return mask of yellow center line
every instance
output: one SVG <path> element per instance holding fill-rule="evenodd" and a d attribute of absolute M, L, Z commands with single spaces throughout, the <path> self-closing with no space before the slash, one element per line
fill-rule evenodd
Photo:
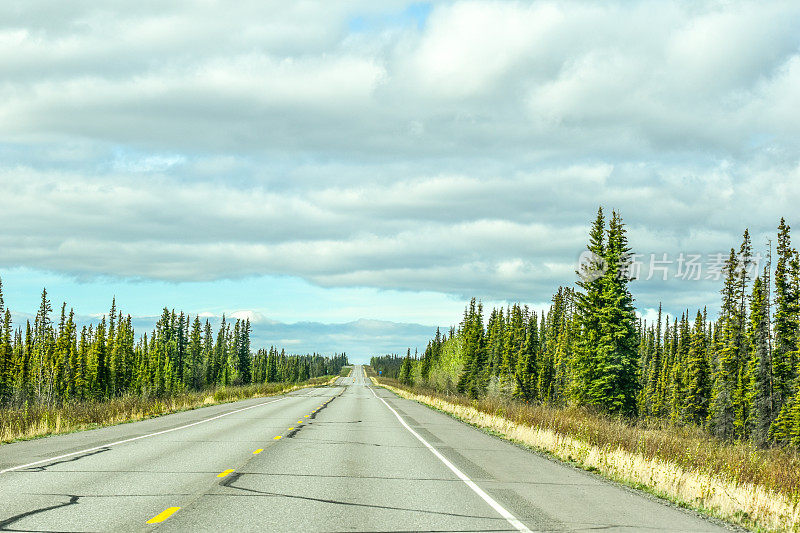
<path fill-rule="evenodd" d="M 298 420 L 297 422 L 298 424 L 302 424 L 302 420 Z"/>
<path fill-rule="evenodd" d="M 228 469 L 224 471 L 217 475 L 218 478 L 221 478 L 225 477 L 234 471 L 233 469 Z"/>
<path fill-rule="evenodd" d="M 305 418 L 307 418 L 311 415 L 305 415 Z"/>
<path fill-rule="evenodd" d="M 296 429 L 293 427 L 289 427 L 288 430 L 290 431 Z"/>
<path fill-rule="evenodd" d="M 280 435 L 276 436 L 275 435 L 274 440 L 279 440 L 283 437 Z"/>
<path fill-rule="evenodd" d="M 252 453 L 255 454 L 259 454 L 264 450 L 260 448 L 256 450 Z"/>
<path fill-rule="evenodd" d="M 154 524 L 162 522 L 168 518 L 182 507 L 169 507 L 146 522 L 148 524 Z"/>

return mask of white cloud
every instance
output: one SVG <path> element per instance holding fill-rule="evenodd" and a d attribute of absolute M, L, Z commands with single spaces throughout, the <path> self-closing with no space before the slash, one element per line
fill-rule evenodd
<path fill-rule="evenodd" d="M 535 2 L 440 2 L 423 23 L 376 24 L 352 33 L 347 28 L 356 17 L 401 18 L 404 2 L 285 3 L 252 1 L 234 5 L 165 3 L 122 4 L 72 3 L 69 9 L 31 1 L 18 10 L 0 6 L 0 61 L 5 67 L 0 92 L 0 265 L 54 270 L 84 278 L 102 274 L 168 280 L 205 280 L 266 274 L 299 276 L 325 286 L 364 286 L 543 301 L 557 285 L 572 282 L 572 264 L 584 243 L 587 224 L 599 204 L 619 209 L 631 224 L 631 241 L 639 252 L 716 251 L 734 245 L 746 224 L 763 240 L 782 214 L 790 217 L 800 195 L 800 33 L 800 7 L 794 2 Z M 716 287 L 680 286 L 663 296 L 680 305 L 694 292 L 713 300 Z M 651 308 L 663 287 L 642 283 L 641 296 Z"/>
<path fill-rule="evenodd" d="M 252 325 L 265 325 L 276 324 L 279 323 L 269 318 L 259 311 L 251 310 L 238 310 L 230 313 L 230 317 L 241 320 L 249 320 Z"/>
<path fill-rule="evenodd" d="M 443 98 L 448 98 L 478 95 L 496 88 L 495 84 L 512 69 L 520 63 L 538 55 L 537 50 L 549 37 L 549 30 L 563 20 L 565 14 L 552 4 L 542 3 L 528 6 L 512 3 L 460 2 L 436 10 L 429 22 L 427 31 L 422 37 L 416 49 L 408 59 L 410 71 L 426 93 L 432 93 Z"/>

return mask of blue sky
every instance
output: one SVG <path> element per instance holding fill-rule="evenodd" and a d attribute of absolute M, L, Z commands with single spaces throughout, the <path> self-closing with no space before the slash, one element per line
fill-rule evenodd
<path fill-rule="evenodd" d="M 283 322 L 319 321 L 326 322 L 348 322 L 368 317 L 377 320 L 407 322 L 421 322 L 425 324 L 445 324 L 456 319 L 463 308 L 462 299 L 431 291 L 420 292 L 385 290 L 370 288 L 321 288 L 299 278 L 288 276 L 262 276 L 231 280 L 184 282 L 121 279 L 108 277 L 98 277 L 82 280 L 56 273 L 26 268 L 3 269 L 4 296 L 14 309 L 35 310 L 39 305 L 42 288 L 47 288 L 50 299 L 58 303 L 67 301 L 69 306 L 93 314 L 107 311 L 114 296 L 125 311 L 137 316 L 158 315 L 164 306 L 193 312 L 219 315 L 241 311 L 254 311 L 270 319 Z"/>
<path fill-rule="evenodd" d="M 35 310 L 42 286 L 47 286 L 56 307 L 64 299 L 87 321 L 107 310 L 112 296 L 145 327 L 164 305 L 217 320 L 223 314 L 253 317 L 258 343 L 284 343 L 299 350 L 347 351 L 362 361 L 377 352 L 422 348 L 436 327 L 457 323 L 465 302 L 474 295 L 490 305 L 519 301 L 541 310 L 559 285 L 570 285 L 597 206 L 620 210 L 627 224 L 631 243 L 643 262 L 667 256 L 667 280 L 646 273 L 632 286 L 641 314 L 650 317 L 660 301 L 670 314 L 708 305 L 712 315 L 718 306 L 719 280 L 679 277 L 679 258 L 700 255 L 707 270 L 713 257 L 737 245 L 748 226 L 757 250 L 765 250 L 782 215 L 793 225 L 800 192 L 800 13 L 798 2 L 493 2 L 254 2 L 185 4 L 75 1 L 63 6 L 35 1 L 0 4 L 0 195 L 0 270 L 7 302 L 20 320 Z"/>
<path fill-rule="evenodd" d="M 348 20 L 348 28 L 351 33 L 378 32 L 393 28 L 398 28 L 402 29 L 410 26 L 422 30 L 432 9 L 432 4 L 429 2 L 414 2 L 402 7 L 402 9 L 397 11 L 375 12 L 364 14 L 356 14 Z"/>
<path fill-rule="evenodd" d="M 18 267 L 0 270 L 6 301 L 14 312 L 14 323 L 21 324 L 31 319 L 40 302 L 42 288 L 46 288 L 56 313 L 64 301 L 79 314 L 79 323 L 96 323 L 99 314 L 107 314 L 113 297 L 121 311 L 137 318 L 135 326 L 140 333 L 151 330 L 163 307 L 199 314 L 216 326 L 221 316 L 250 319 L 253 326 L 252 344 L 257 347 L 276 345 L 298 353 L 323 352 L 346 352 L 355 359 L 365 361 L 375 354 L 399 352 L 410 346 L 421 349 L 440 323 L 445 326 L 457 321 L 464 305 L 458 297 L 431 291 L 402 291 L 367 288 L 320 288 L 300 278 L 288 276 L 261 276 L 242 279 L 198 282 L 183 282 L 121 279 L 105 276 L 81 280 L 57 273 Z"/>

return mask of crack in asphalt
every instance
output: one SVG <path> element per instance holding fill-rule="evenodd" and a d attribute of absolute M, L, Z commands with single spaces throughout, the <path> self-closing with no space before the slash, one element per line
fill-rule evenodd
<path fill-rule="evenodd" d="M 78 504 L 80 496 L 75 495 L 69 495 L 69 501 L 62 503 L 46 507 L 44 507 L 21 513 L 0 521 L 0 531 L 31 531 L 28 529 L 23 529 L 19 530 L 15 529 L 11 529 L 8 527 L 21 520 L 27 517 L 49 511 L 60 508 Z"/>
<path fill-rule="evenodd" d="M 347 444 L 369 446 L 381 447 L 398 448 L 410 448 L 412 447 L 398 446 L 394 446 L 383 444 L 365 442 L 357 441 L 347 441 L 327 440 L 323 440 L 311 438 L 304 438 L 302 442 L 309 444 Z"/>
<path fill-rule="evenodd" d="M 499 518 L 493 516 L 479 515 L 475 515 L 420 509 L 397 507 L 337 500 L 307 496 L 287 494 L 275 492 L 262 491 L 234 485 L 246 473 L 238 472 L 228 476 L 220 485 L 229 488 L 255 494 L 259 496 L 277 497 L 333 504 L 337 505 L 361 507 L 388 510 L 413 512 L 463 518 L 495 520 Z M 226 494 L 207 494 L 204 496 L 216 496 L 229 497 L 232 495 Z M 505 531 L 508 529 L 498 530 Z"/>
<path fill-rule="evenodd" d="M 336 424 L 352 424 L 361 423 L 364 421 L 360 420 L 355 420 L 357 421 L 335 421 L 319 422 L 316 423 L 320 424 L 329 424 L 327 425 Z"/>
<path fill-rule="evenodd" d="M 44 465 L 31 467 L 21 470 L 21 472 L 42 472 L 47 471 L 48 468 L 58 465 L 76 461 L 105 452 L 110 451 L 110 448 L 103 448 L 97 450 L 80 455 L 75 456 L 68 459 L 59 460 Z"/>
<path fill-rule="evenodd" d="M 518 530 L 508 528 L 496 529 L 488 529 L 484 528 L 476 529 L 467 529 L 460 528 L 456 529 L 448 529 L 444 530 L 440 529 L 437 530 L 429 529 L 424 530 L 425 533 L 474 533 L 488 532 L 486 533 L 501 532 L 516 531 Z M 387 530 L 371 530 L 332 530 L 326 533 L 420 533 L 420 530 L 399 530 L 395 529 Z M 543 533 L 547 530 L 537 530 L 537 532 Z"/>

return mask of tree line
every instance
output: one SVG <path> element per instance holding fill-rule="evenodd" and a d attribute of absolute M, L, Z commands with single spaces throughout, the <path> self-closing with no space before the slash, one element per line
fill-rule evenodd
<path fill-rule="evenodd" d="M 156 396 L 223 386 L 270 382 L 297 382 L 320 376 L 338 374 L 341 367 L 348 364 L 346 353 L 325 357 L 318 355 L 291 355 L 274 347 L 251 352 L 251 326 L 249 319 L 232 322 L 223 317 L 216 332 L 209 321 L 165 308 L 152 331 L 137 338 L 130 315 L 124 315 L 112 300 L 110 312 L 97 323 L 78 327 L 74 311 L 62 303 L 57 322 L 53 322 L 53 310 L 45 288 L 33 324 L 28 320 L 23 327 L 13 327 L 10 310 L 5 306 L 0 279 L 0 404 L 24 405 L 31 402 L 51 405 L 71 401 L 96 401 L 128 394 Z"/>
<path fill-rule="evenodd" d="M 527 402 L 557 405 L 579 405 L 622 416 L 668 419 L 675 423 L 699 425 L 724 440 L 750 440 L 758 445 L 785 444 L 800 445 L 800 256 L 791 243 L 789 227 L 782 218 L 778 228 L 775 269 L 770 262 L 757 273 L 749 232 L 745 230 L 739 249 L 732 248 L 722 269 L 723 283 L 718 317 L 712 321 L 706 308 L 671 317 L 659 311 L 653 324 L 637 317 L 629 284 L 633 281 L 632 256 L 621 216 L 614 211 L 607 223 L 601 208 L 591 227 L 588 246 L 590 259 L 580 266 L 576 287 L 559 287 L 548 310 L 539 313 L 518 304 L 492 310 L 485 321 L 482 304 L 472 298 L 457 329 L 443 336 L 438 329 L 421 356 L 387 356 L 373 358 L 372 367 L 391 369 L 387 374 L 409 384 L 419 384 L 478 397 L 495 394 Z"/>

